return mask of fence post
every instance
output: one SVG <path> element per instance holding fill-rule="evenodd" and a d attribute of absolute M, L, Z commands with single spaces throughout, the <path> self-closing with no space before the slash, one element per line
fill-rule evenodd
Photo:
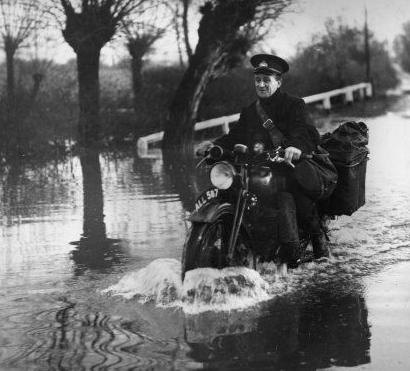
<path fill-rule="evenodd" d="M 362 88 L 359 89 L 359 94 L 360 100 L 363 100 L 365 96 L 365 91 L 366 87 Z"/>
<path fill-rule="evenodd" d="M 353 90 L 347 90 L 345 94 L 345 100 L 347 104 L 352 103 L 354 100 L 353 94 Z"/>
<path fill-rule="evenodd" d="M 137 149 L 139 154 L 143 154 L 145 155 L 148 151 L 148 144 L 146 139 L 144 138 L 139 138 L 137 142 Z"/>
<path fill-rule="evenodd" d="M 366 87 L 366 97 L 370 97 L 368 98 L 372 97 L 373 91 L 371 83 L 368 83 Z"/>
<path fill-rule="evenodd" d="M 331 108 L 331 106 L 330 97 L 328 97 L 324 99 L 323 102 L 323 108 L 326 110 L 330 110 Z"/>

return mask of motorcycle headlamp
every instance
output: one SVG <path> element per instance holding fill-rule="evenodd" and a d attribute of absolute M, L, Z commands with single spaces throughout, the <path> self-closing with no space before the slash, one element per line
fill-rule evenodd
<path fill-rule="evenodd" d="M 210 179 L 212 184 L 217 188 L 223 190 L 230 188 L 233 182 L 234 177 L 235 173 L 235 170 L 233 166 L 227 162 L 217 162 L 212 168 L 210 172 Z"/>

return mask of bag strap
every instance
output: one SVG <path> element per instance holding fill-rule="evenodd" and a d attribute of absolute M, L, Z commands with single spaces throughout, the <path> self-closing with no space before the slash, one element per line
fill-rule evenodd
<path fill-rule="evenodd" d="M 262 106 L 259 99 L 256 102 L 256 110 L 258 115 L 261 119 L 263 123 L 262 126 L 268 131 L 269 135 L 274 147 L 277 147 L 281 145 L 284 137 L 282 133 L 273 122 L 269 117 L 268 115 Z"/>

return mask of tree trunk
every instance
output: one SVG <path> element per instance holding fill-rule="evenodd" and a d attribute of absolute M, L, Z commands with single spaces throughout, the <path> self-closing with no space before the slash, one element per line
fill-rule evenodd
<path fill-rule="evenodd" d="M 41 73 L 37 72 L 32 75 L 33 80 L 33 84 L 30 96 L 30 101 L 31 107 L 35 102 L 37 97 L 41 86 L 41 84 L 44 78 L 44 75 Z"/>
<path fill-rule="evenodd" d="M 207 53 L 199 58 L 197 53 L 192 56 L 190 64 L 176 92 L 170 107 L 168 120 L 166 121 L 165 134 L 163 140 L 163 149 L 189 151 L 192 149 L 193 132 L 193 127 L 197 118 L 198 109 L 206 88 L 214 73 L 216 66 L 221 58 L 219 50 L 216 50 L 211 53 Z"/>
<path fill-rule="evenodd" d="M 175 94 L 169 110 L 169 116 L 165 128 L 165 134 L 163 140 L 163 149 L 167 149 L 187 151 L 191 151 L 192 147 L 193 133 L 193 128 L 197 118 L 198 109 L 206 88 L 208 84 L 215 75 L 217 68 L 226 55 L 220 46 L 212 40 L 208 39 L 197 45 L 195 52 L 191 57 L 189 65 Z"/>
<path fill-rule="evenodd" d="M 234 51 L 240 27 L 254 18 L 257 1 L 243 0 L 221 2 L 214 4 L 210 1 L 206 2 L 201 9 L 202 16 L 198 30 L 198 41 L 195 51 L 189 61 L 189 65 L 176 92 L 169 109 L 169 113 L 162 145 L 165 150 L 171 149 L 188 151 L 192 148 L 193 130 L 194 124 L 197 117 L 198 108 L 209 81 L 221 72 L 232 67 L 228 62 L 230 54 Z M 241 54 L 245 54 L 246 50 L 241 50 Z"/>
<path fill-rule="evenodd" d="M 101 134 L 100 132 L 101 128 L 99 116 L 100 95 L 99 84 L 99 66 L 100 48 L 78 50 L 77 55 L 78 82 L 79 84 L 79 125 L 78 123 L 79 141 L 80 145 L 87 146 L 93 146 L 99 142 Z"/>
<path fill-rule="evenodd" d="M 22 111 L 19 116 L 19 121 L 24 121 L 31 113 L 36 102 L 37 97 L 41 87 L 42 82 L 45 76 L 41 73 L 37 72 L 33 73 L 32 77 L 33 81 L 33 85 L 30 92 L 30 98 L 27 105 L 20 111 Z"/>
<path fill-rule="evenodd" d="M 142 68 L 143 64 L 142 60 L 142 56 L 135 56 L 133 55 L 131 59 L 131 63 L 132 81 L 133 85 L 134 103 L 134 109 L 136 113 L 140 108 L 140 99 L 139 99 L 141 92 L 143 82 L 142 75 Z"/>
<path fill-rule="evenodd" d="M 367 18 L 367 9 L 365 6 L 365 15 L 364 36 L 364 48 L 365 56 L 366 72 L 365 76 L 366 80 L 364 81 L 370 82 L 371 80 L 371 72 L 370 55 L 369 38 L 369 34 Z"/>
<path fill-rule="evenodd" d="M 15 50 L 13 47 L 9 46 L 6 45 L 5 51 L 6 53 L 7 76 L 7 97 L 8 107 L 12 108 L 14 106 L 15 100 L 15 83 L 14 62 Z"/>
<path fill-rule="evenodd" d="M 7 74 L 7 86 L 6 115 L 5 130 L 8 140 L 5 142 L 6 152 L 14 152 L 19 153 L 20 149 L 21 134 L 20 125 L 17 119 L 17 113 L 15 89 L 15 71 L 14 58 L 16 50 L 15 46 L 13 44 L 13 40 L 9 39 L 5 41 L 6 64 Z"/>
<path fill-rule="evenodd" d="M 176 35 L 177 46 L 179 58 L 179 62 L 181 67 L 184 67 L 184 63 L 182 53 L 181 41 L 181 37 L 179 27 L 179 9 L 177 5 L 175 16 L 174 19 L 174 28 Z"/>
<path fill-rule="evenodd" d="M 183 11 L 182 20 L 184 36 L 185 46 L 188 58 L 189 59 L 191 58 L 192 54 L 192 50 L 189 39 L 188 18 L 188 13 L 190 0 L 183 0 Z"/>

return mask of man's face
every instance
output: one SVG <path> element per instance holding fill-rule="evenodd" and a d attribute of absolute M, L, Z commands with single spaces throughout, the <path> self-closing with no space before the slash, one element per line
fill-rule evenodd
<path fill-rule="evenodd" d="M 281 84 L 281 82 L 280 78 L 275 75 L 256 74 L 254 77 L 256 92 L 259 98 L 267 98 L 274 94 Z"/>

